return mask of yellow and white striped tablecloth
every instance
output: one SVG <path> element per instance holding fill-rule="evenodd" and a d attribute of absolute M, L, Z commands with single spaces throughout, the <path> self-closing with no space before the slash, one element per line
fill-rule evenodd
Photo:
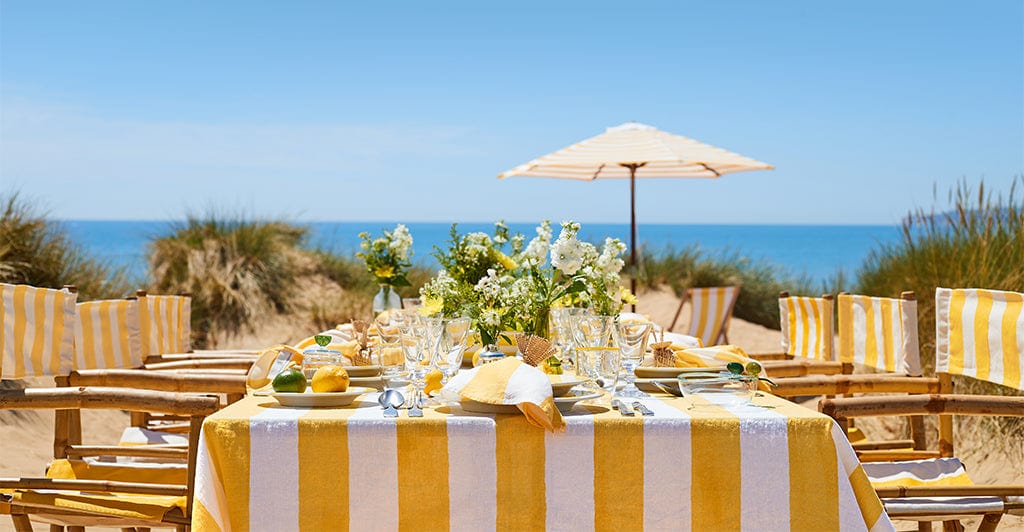
<path fill-rule="evenodd" d="M 193 525 L 198 530 L 695 530 L 892 530 L 891 524 L 847 440 L 830 418 L 773 396 L 754 400 L 765 407 L 711 405 L 701 398 L 652 398 L 643 400 L 657 415 L 628 418 L 606 408 L 579 405 L 566 417 L 566 432 L 552 433 L 530 425 L 522 415 L 468 414 L 457 406 L 426 410 L 423 419 L 385 419 L 373 393 L 351 408 L 325 409 L 282 408 L 270 397 L 247 397 L 206 419 L 198 459 Z"/>

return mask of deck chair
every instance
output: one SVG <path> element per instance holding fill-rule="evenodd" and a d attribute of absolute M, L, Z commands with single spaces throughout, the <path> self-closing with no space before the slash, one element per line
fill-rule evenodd
<path fill-rule="evenodd" d="M 58 459 L 48 471 L 49 479 L 9 479 L 0 481 L 0 512 L 11 515 L 17 530 L 32 530 L 27 514 L 43 514 L 49 522 L 75 525 L 136 523 L 132 519 L 144 513 L 151 524 L 162 520 L 165 515 L 177 524 L 187 524 L 188 506 L 189 481 L 188 452 L 174 451 L 186 459 L 185 467 L 179 467 L 180 486 L 139 486 L 133 483 L 122 484 L 96 474 L 82 458 L 121 450 L 128 454 L 139 453 L 138 449 L 122 449 L 116 446 L 88 447 L 73 444 L 71 414 L 79 408 L 142 408 L 192 416 L 191 425 L 196 428 L 196 442 L 202 417 L 213 411 L 217 402 L 216 397 L 191 397 L 114 389 L 48 388 L 0 390 L 0 408 L 55 409 L 55 441 L 61 440 L 65 444 L 54 449 Z M 57 290 L 20 285 L 0 284 L 0 375 L 4 379 L 50 376 L 57 378 L 72 371 L 75 365 L 106 359 L 101 357 L 76 356 L 74 334 L 79 330 L 75 291 L 68 288 Z M 158 502 L 151 494 L 173 495 Z M 138 500 L 124 496 L 122 492 L 144 497 Z M 85 492 L 104 491 L 98 495 Z M 158 449 L 157 454 L 171 452 Z M 158 509 L 165 503 L 171 504 L 163 509 Z"/>
<path fill-rule="evenodd" d="M 217 393 L 224 396 L 226 405 L 244 397 L 244 375 L 180 374 L 143 370 L 143 348 L 140 311 L 143 306 L 136 297 L 119 300 L 101 300 L 76 303 L 77 319 L 75 324 L 74 369 L 69 375 L 55 377 L 57 386 L 101 386 L 181 392 Z M 163 444 L 187 446 L 188 419 L 171 415 L 156 415 L 146 412 L 131 412 L 131 426 L 125 430 L 119 443 L 127 445 Z M 74 427 L 79 423 L 74 412 L 60 413 L 71 417 L 70 422 Z M 147 369 L 152 370 L 152 366 L 174 366 L 183 362 L 148 365 Z M 240 368 L 248 368 L 252 362 L 235 364 Z"/>
<path fill-rule="evenodd" d="M 727 333 L 730 319 L 740 292 L 740 286 L 688 288 L 680 302 L 669 329 L 674 330 L 685 303 L 689 300 L 691 304 L 691 312 L 688 329 L 685 334 L 699 338 L 704 346 L 709 346 L 722 343 L 728 344 L 728 337 Z"/>
<path fill-rule="evenodd" d="M 844 425 L 851 418 L 892 415 L 938 415 L 938 444 L 936 450 L 890 451 L 887 456 L 872 456 L 859 452 L 866 471 L 891 518 L 921 521 L 947 521 L 947 527 L 957 529 L 957 520 L 967 516 L 984 516 L 979 530 L 994 530 L 1005 513 L 1024 514 L 1024 486 L 980 486 L 973 483 L 960 460 L 955 457 L 952 415 L 999 416 L 1024 416 L 1024 396 L 953 395 L 951 375 L 960 375 L 986 381 L 1024 392 L 1021 370 L 1024 366 L 1024 294 L 994 290 L 937 288 L 936 293 L 936 369 L 941 393 L 894 398 L 861 397 L 823 400 L 820 409 Z"/>
<path fill-rule="evenodd" d="M 787 397 L 822 395 L 826 396 L 837 395 L 892 393 L 937 393 L 940 389 L 938 379 L 921 377 L 917 321 L 917 307 L 913 292 L 903 292 L 900 298 L 875 297 L 842 293 L 837 298 L 839 360 L 843 365 L 843 374 L 778 379 L 771 393 Z M 923 449 L 925 445 L 923 417 L 913 417 L 910 426 L 910 439 L 868 441 L 860 431 L 849 431 L 854 449 L 873 452 L 901 448 Z M 854 373 L 855 368 L 864 368 L 872 373 Z"/>
<path fill-rule="evenodd" d="M 782 342 L 782 356 L 752 354 L 752 357 L 760 361 L 771 378 L 808 376 L 813 374 L 830 375 L 843 373 L 843 365 L 835 359 L 833 323 L 834 296 L 826 294 L 818 298 L 812 297 L 790 296 L 788 292 L 781 292 L 779 298 L 780 320 Z"/>
<path fill-rule="evenodd" d="M 160 366 L 155 366 L 149 369 L 247 369 L 245 361 L 253 362 L 259 356 L 259 350 L 250 349 L 230 350 L 193 350 L 191 343 L 191 296 L 187 294 L 175 295 L 150 295 L 144 290 L 136 290 L 136 296 L 139 301 L 141 326 L 140 333 L 143 344 L 143 356 L 148 368 L 156 364 L 168 364 Z M 204 361 L 194 365 L 191 361 Z"/>

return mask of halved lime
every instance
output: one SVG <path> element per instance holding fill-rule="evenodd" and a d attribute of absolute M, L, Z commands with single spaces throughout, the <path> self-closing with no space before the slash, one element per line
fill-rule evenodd
<path fill-rule="evenodd" d="M 326 347 L 331 343 L 332 337 L 329 335 L 324 335 L 314 335 L 314 339 L 317 345 L 321 347 Z"/>
<path fill-rule="evenodd" d="M 737 375 L 742 375 L 744 371 L 744 365 L 737 362 L 729 362 L 726 367 L 728 371 L 732 374 Z"/>
<path fill-rule="evenodd" d="M 746 374 L 752 376 L 757 376 L 762 372 L 762 367 L 759 363 L 755 361 L 751 361 L 746 364 L 745 369 Z"/>

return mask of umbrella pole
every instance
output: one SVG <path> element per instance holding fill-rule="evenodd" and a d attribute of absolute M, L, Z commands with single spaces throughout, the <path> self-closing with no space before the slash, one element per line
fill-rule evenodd
<path fill-rule="evenodd" d="M 631 293 L 635 296 L 637 292 L 636 289 L 636 279 L 638 272 L 637 252 L 636 248 L 637 230 L 635 200 L 635 177 L 637 165 L 633 164 L 628 166 L 630 173 L 631 216 L 631 232 L 630 236 L 631 264 L 632 269 L 631 276 Z M 631 309 L 634 313 L 636 310 L 636 305 L 632 303 Z"/>

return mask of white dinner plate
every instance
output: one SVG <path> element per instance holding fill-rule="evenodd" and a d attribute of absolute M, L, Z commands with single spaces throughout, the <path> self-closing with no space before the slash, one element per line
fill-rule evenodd
<path fill-rule="evenodd" d="M 578 391 L 568 395 L 554 398 L 555 405 L 561 413 L 567 413 L 580 401 L 596 399 L 601 397 L 602 393 L 598 392 L 582 391 Z"/>
<path fill-rule="evenodd" d="M 350 377 L 371 377 L 379 375 L 381 372 L 381 366 L 377 365 L 369 365 L 365 366 L 343 366 Z"/>
<path fill-rule="evenodd" d="M 316 393 L 308 390 L 304 393 L 282 392 L 275 392 L 271 394 L 282 406 L 291 407 L 328 407 L 347 406 L 352 404 L 358 396 L 376 391 L 372 388 L 360 387 L 350 387 L 346 392 Z"/>
<path fill-rule="evenodd" d="M 582 384 L 587 381 L 574 379 L 573 380 L 553 381 L 551 383 L 554 398 L 562 397 L 569 393 L 572 388 L 578 385 Z"/>
<path fill-rule="evenodd" d="M 641 366 L 636 368 L 634 372 L 638 378 L 659 379 L 674 378 L 683 373 L 700 372 L 714 372 L 723 371 L 727 368 L 723 365 L 722 366 L 677 368 L 673 367 L 661 367 Z"/>

